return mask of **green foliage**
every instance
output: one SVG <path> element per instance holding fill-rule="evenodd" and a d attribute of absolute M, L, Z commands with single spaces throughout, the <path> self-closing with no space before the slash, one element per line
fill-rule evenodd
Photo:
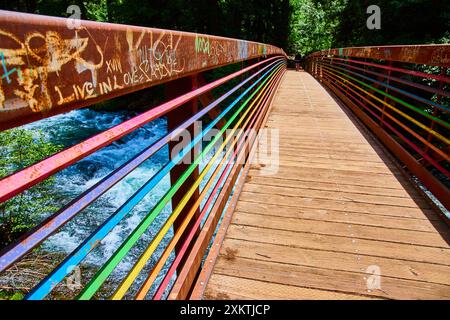
<path fill-rule="evenodd" d="M 299 52 L 306 54 L 315 51 L 329 48 L 363 46 L 438 43 L 448 43 L 450 26 L 450 1 L 420 0 L 379 0 L 375 1 L 357 0 L 292 0 L 293 12 L 290 30 L 290 52 Z M 381 30 L 369 30 L 365 24 L 369 16 L 366 12 L 368 6 L 374 4 L 381 8 Z"/>
<path fill-rule="evenodd" d="M 289 52 L 299 52 L 303 55 L 316 51 L 332 47 L 334 40 L 334 33 L 340 22 L 341 17 L 340 14 L 344 10 L 347 0 L 332 0 L 328 1 L 306 0 L 292 0 L 293 12 L 290 33 L 290 43 Z"/>
<path fill-rule="evenodd" d="M 108 7 L 107 0 L 97 0 L 99 1 L 94 1 L 84 2 L 84 4 L 86 11 L 86 15 L 89 20 L 91 20 L 103 22 L 107 22 L 108 20 Z"/>
<path fill-rule="evenodd" d="M 4 247 L 35 225 L 37 216 L 39 217 L 54 210 L 53 201 L 50 191 L 54 184 L 53 176 L 15 197 L 7 201 L 0 204 L 0 247 Z M 6 176 L 16 171 L 28 166 L 53 154 L 62 148 L 46 141 L 44 134 L 40 131 L 34 132 L 19 128 L 8 130 L 0 133 L 0 177 Z"/>
<path fill-rule="evenodd" d="M 230 0 L 220 2 L 221 20 L 223 24 L 222 30 L 232 37 L 273 44 L 281 47 L 286 48 L 288 39 L 290 19 L 292 11 L 292 7 L 289 0 L 268 0 L 252 1 Z"/>
<path fill-rule="evenodd" d="M 369 30 L 366 26 L 366 20 L 368 16 L 365 11 L 368 5 L 366 1 L 358 0 L 360 1 L 349 1 L 342 14 L 342 21 L 335 33 L 335 47 L 368 45 L 415 44 L 434 43 L 441 39 L 450 28 L 450 1 L 423 0 L 377 0 L 369 4 L 375 4 L 379 6 L 381 10 L 381 30 Z"/>
<path fill-rule="evenodd" d="M 22 293 L 17 292 L 13 294 L 11 294 L 13 295 L 9 297 L 9 300 L 23 300 L 23 299 L 25 295 Z"/>
<path fill-rule="evenodd" d="M 1 290 L 0 291 L 0 300 L 23 300 L 23 299 L 25 295 L 22 293 L 18 292 L 12 293 Z"/>

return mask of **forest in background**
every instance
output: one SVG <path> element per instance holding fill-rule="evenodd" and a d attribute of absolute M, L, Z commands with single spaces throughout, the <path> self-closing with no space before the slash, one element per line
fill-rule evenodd
<path fill-rule="evenodd" d="M 68 16 L 66 10 L 69 5 L 75 4 L 80 7 L 83 19 L 194 32 L 237 38 L 272 44 L 283 48 L 288 53 L 293 54 L 300 53 L 304 55 L 318 50 L 339 47 L 373 45 L 446 43 L 450 42 L 450 1 L 436 0 L 217 0 L 87 0 L 0 0 L 0 8 L 10 10 L 64 17 Z M 369 16 L 366 12 L 367 6 L 375 4 L 381 8 L 381 30 L 369 30 L 366 26 L 366 21 Z"/>

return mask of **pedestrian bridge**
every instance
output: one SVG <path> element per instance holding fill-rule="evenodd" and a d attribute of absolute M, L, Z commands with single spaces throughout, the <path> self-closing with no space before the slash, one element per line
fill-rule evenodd
<path fill-rule="evenodd" d="M 72 199 L 0 253 L 0 279 L 21 271 L 22 264 L 71 221 L 82 216 L 86 209 L 162 148 L 170 150 L 168 161 L 101 224 L 92 226 L 92 233 L 74 250 L 62 253 L 45 275 L 38 273 L 31 288 L 15 288 L 26 292 L 25 299 L 433 299 L 450 299 L 450 234 L 448 225 L 449 193 L 449 87 L 450 45 L 397 46 L 325 49 L 305 57 L 301 71 L 287 69 L 287 56 L 282 49 L 261 43 L 182 32 L 83 21 L 78 29 L 69 29 L 64 19 L 0 11 L 0 51 L 3 71 L 0 86 L 0 131 L 159 85 L 164 88 L 166 101 L 87 139 L 0 180 L 0 202 L 4 204 L 57 173 L 158 118 L 167 120 L 167 134 L 123 163 L 76 198 Z M 88 256 L 106 245 L 103 240 L 117 225 L 138 218 L 139 222 L 99 266 L 86 268 Z M 132 211 L 146 197 L 160 195 L 155 192 L 164 178 L 170 179 L 170 185 L 143 217 Z M 136 257 L 125 271 L 116 271 L 123 260 L 132 254 Z M 79 281 L 74 290 L 64 290 L 67 279 Z"/>
<path fill-rule="evenodd" d="M 267 123 L 267 127 L 280 129 L 279 171 L 272 175 L 260 175 L 261 169 L 258 165 L 250 166 L 234 211 L 224 218 L 227 228 L 218 231 L 221 238 L 218 258 L 213 259 L 211 270 L 205 269 L 202 273 L 205 290 L 199 289 L 196 297 L 242 299 L 364 299 L 372 298 L 409 299 L 429 299 L 450 298 L 449 283 L 449 228 L 402 172 L 392 157 L 351 112 L 337 102 L 310 74 L 303 72 L 287 71 L 277 91 Z M 378 271 L 381 275 L 379 287 L 371 289 L 370 285 Z"/>

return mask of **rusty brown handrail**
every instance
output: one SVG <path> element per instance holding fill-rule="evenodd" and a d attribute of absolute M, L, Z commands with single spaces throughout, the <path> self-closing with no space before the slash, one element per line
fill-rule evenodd
<path fill-rule="evenodd" d="M 68 19 L 4 11 L 0 11 L 0 53 L 2 57 L 3 77 L 0 82 L 0 130 L 9 128 L 108 99 L 206 70 L 246 60 L 278 54 L 286 55 L 283 50 L 273 46 L 254 42 L 193 33 L 87 21 L 82 21 L 79 27 L 73 28 Z"/>
<path fill-rule="evenodd" d="M 135 295 L 136 300 L 146 298 L 163 266 L 170 260 L 171 266 L 153 298 L 161 299 L 176 271 L 178 284 L 171 292 L 180 297 L 194 285 L 191 275 L 196 274 L 201 267 L 200 261 L 219 222 L 235 181 L 239 178 L 242 167 L 246 159 L 247 151 L 257 140 L 247 140 L 246 133 L 261 129 L 261 122 L 285 69 L 285 54 L 281 49 L 268 45 L 240 40 L 182 32 L 83 21 L 78 29 L 69 28 L 67 19 L 38 16 L 0 11 L 0 56 L 3 70 L 0 86 L 0 130 L 13 127 L 162 83 L 166 83 L 166 96 L 169 100 L 34 164 L 0 179 L 0 203 L 10 200 L 47 178 L 152 121 L 163 116 L 167 118 L 167 134 L 146 147 L 87 190 L 65 205 L 0 252 L 0 273 L 12 266 L 55 233 L 134 170 L 164 147 L 168 146 L 170 156 L 162 167 L 141 186 L 51 271 L 32 288 L 25 298 L 29 300 L 42 299 L 51 294 L 56 284 L 61 283 L 75 266 L 79 265 L 115 226 L 128 218 L 134 207 L 159 184 L 164 177 L 170 175 L 171 187 L 146 214 L 109 259 L 76 295 L 76 299 L 91 299 L 124 257 L 150 227 L 158 232 L 115 291 L 108 293 L 112 299 L 123 299 L 138 276 L 170 229 L 174 229 L 174 235 L 143 284 Z M 202 71 L 251 59 L 237 70 L 207 84 L 201 76 Z M 162 226 L 155 226 L 154 222 L 170 200 L 173 210 Z M 220 132 L 197 154 L 196 148 L 216 125 Z M 192 138 L 182 149 L 175 152 L 177 138 L 187 132 Z M 206 167 L 201 168 L 200 161 L 209 153 L 215 153 Z M 221 88 L 224 92 L 219 98 L 211 94 L 212 89 Z M 200 133 L 193 129 L 198 123 L 206 122 Z M 216 151 L 211 149 L 223 136 L 224 140 Z M 223 87 L 236 79 L 239 83 L 230 88 Z M 189 249 L 191 245 L 197 250 L 194 259 Z M 192 156 L 192 163 L 185 164 L 183 160 Z M 170 259 L 172 252 L 176 253 L 176 260 Z M 207 222 L 201 227 L 202 219 L 207 217 Z M 200 189 L 201 182 L 207 183 Z"/>
<path fill-rule="evenodd" d="M 359 47 L 337 48 L 323 50 L 312 53 L 309 57 L 315 57 L 328 55 L 337 56 L 341 56 L 361 58 L 376 59 L 403 62 L 408 62 L 416 64 L 422 64 L 438 66 L 448 66 L 450 63 L 450 46 L 445 44 L 441 45 L 406 45 L 398 46 L 394 45 L 390 46 L 365 46 Z"/>

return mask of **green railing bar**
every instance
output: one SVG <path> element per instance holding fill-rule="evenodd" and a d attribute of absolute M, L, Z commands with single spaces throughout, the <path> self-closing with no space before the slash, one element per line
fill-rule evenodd
<path fill-rule="evenodd" d="M 281 66 L 280 65 L 272 71 L 258 87 L 239 108 L 210 143 L 205 148 L 193 163 L 188 168 L 157 204 L 150 212 L 113 255 L 94 276 L 91 280 L 77 297 L 80 300 L 88 300 L 97 292 L 100 287 L 115 268 L 139 239 L 163 209 L 182 184 L 191 174 L 197 166 L 202 158 L 206 155 L 239 114 L 253 97 L 263 86 L 270 78 Z"/>

